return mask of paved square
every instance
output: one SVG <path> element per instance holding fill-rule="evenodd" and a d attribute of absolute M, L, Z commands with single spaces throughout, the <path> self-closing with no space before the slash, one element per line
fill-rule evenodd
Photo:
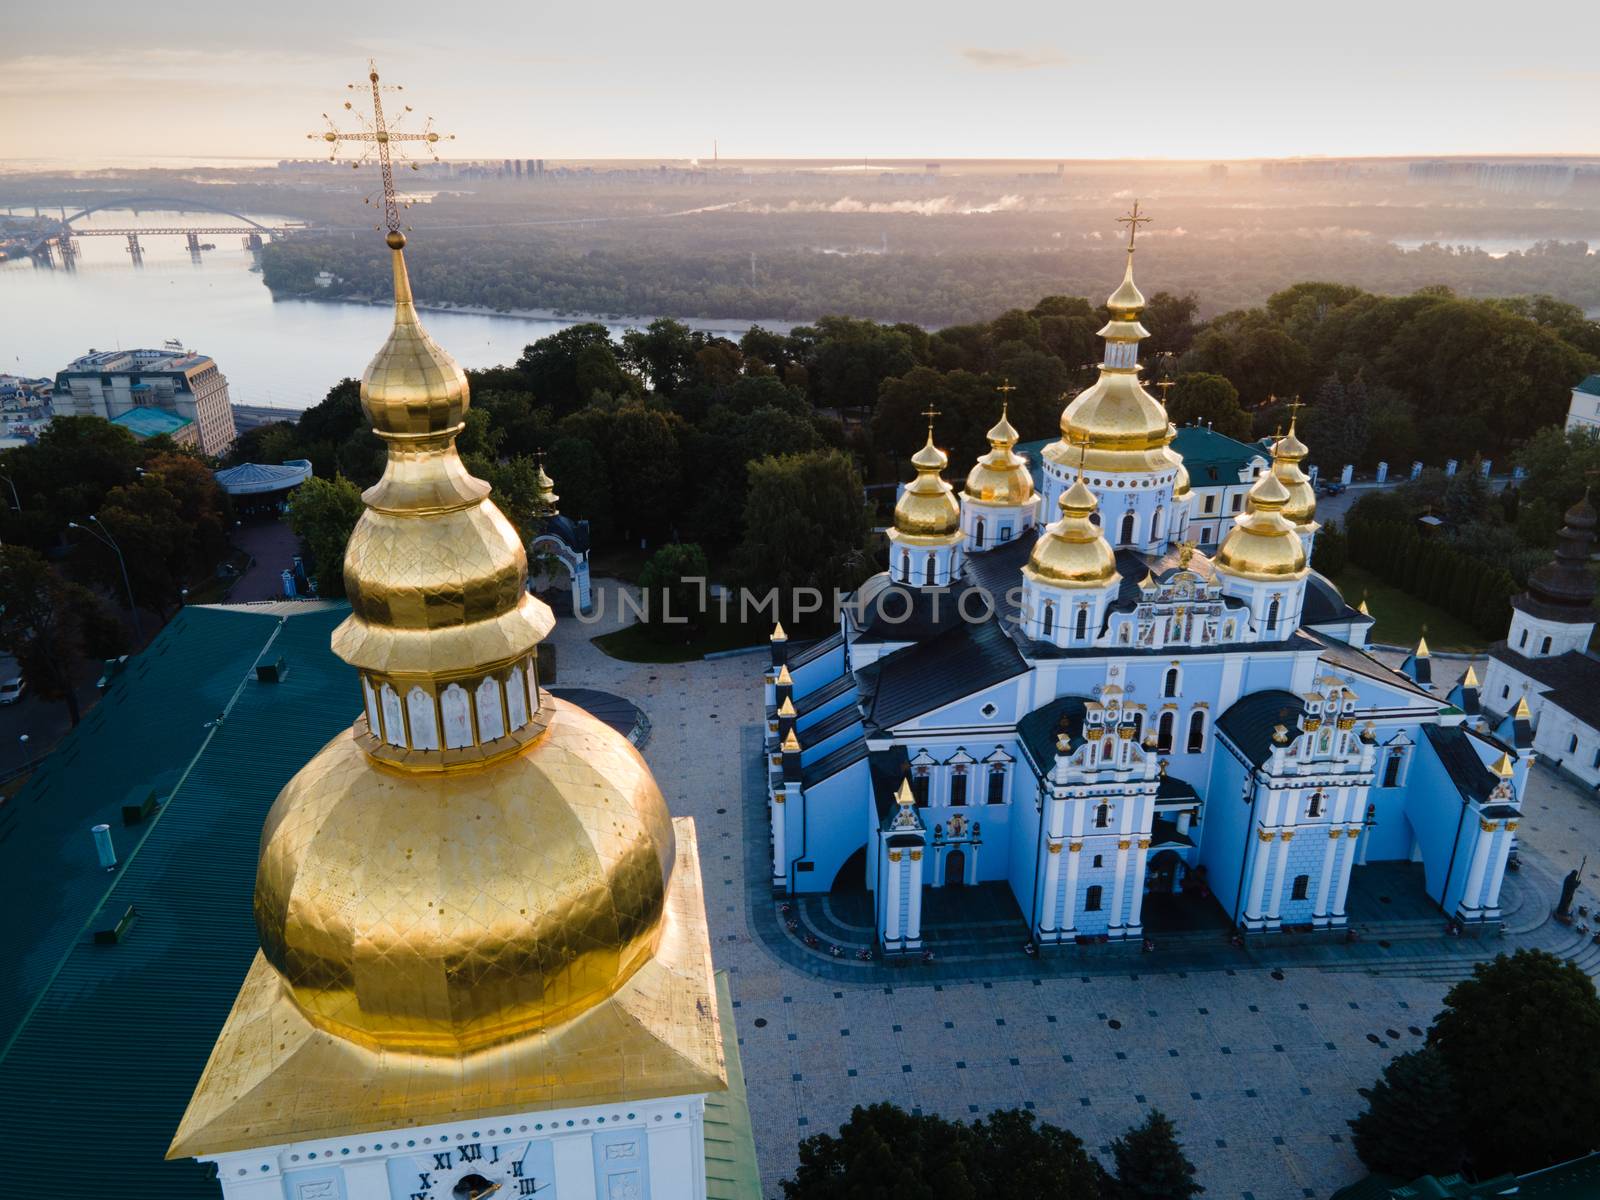
<path fill-rule="evenodd" d="M 587 640 L 615 625 L 615 584 L 601 580 L 606 619 L 587 626 L 570 617 L 557 625 L 562 685 L 598 687 L 627 697 L 645 709 L 654 727 L 645 752 L 674 812 L 697 820 L 715 965 L 729 971 L 766 1196 L 793 1170 L 800 1138 L 836 1129 L 855 1105 L 884 1100 L 962 1120 L 1001 1107 L 1026 1107 L 1073 1132 L 1108 1159 L 1108 1143 L 1155 1105 L 1174 1119 L 1210 1200 L 1321 1198 L 1362 1175 L 1344 1122 L 1363 1107 L 1355 1089 L 1370 1083 L 1393 1055 L 1416 1047 L 1462 964 L 1379 967 L 1377 972 L 1304 968 L 1140 974 L 1136 957 L 1124 975 L 920 984 L 913 966 L 904 985 L 870 986 L 820 979 L 781 963 L 749 932 L 743 829 L 744 732 L 758 726 L 765 652 L 681 665 L 638 665 L 611 661 Z M 1548 856 L 1553 873 L 1564 873 L 1588 851 L 1592 857 L 1581 901 L 1592 904 L 1600 871 L 1600 807 L 1591 796 L 1541 769 L 1528 789 L 1523 857 Z M 1466 664 L 1438 662 L 1442 694 Z M 1551 934 L 1552 946 L 1569 949 L 1578 936 Z"/>

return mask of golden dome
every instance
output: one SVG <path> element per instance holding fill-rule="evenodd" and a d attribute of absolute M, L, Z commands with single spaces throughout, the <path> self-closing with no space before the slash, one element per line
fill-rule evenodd
<path fill-rule="evenodd" d="M 1313 521 L 1316 508 L 1315 490 L 1300 464 L 1309 453 L 1308 448 L 1296 437 L 1295 420 L 1291 418 L 1289 432 L 1273 444 L 1273 473 L 1284 486 L 1290 496 L 1283 509 L 1283 516 L 1296 526 L 1305 526 Z"/>
<path fill-rule="evenodd" d="M 1173 496 L 1175 500 L 1184 498 L 1191 494 L 1192 488 L 1190 477 L 1185 466 L 1180 462 L 1177 469 L 1174 481 Z"/>
<path fill-rule="evenodd" d="M 1133 259 L 1134 251 L 1131 245 L 1128 251 L 1124 278 L 1118 287 L 1108 298 L 1106 305 L 1116 319 L 1127 321 L 1136 320 L 1137 315 L 1146 305 L 1145 299 L 1135 283 L 1133 275 Z"/>
<path fill-rule="evenodd" d="M 554 624 L 550 610 L 527 591 L 527 559 L 518 534 L 463 465 L 453 445 L 469 401 L 464 376 L 416 323 L 399 247 L 395 247 L 396 330 L 369 372 L 362 396 L 389 453 L 384 476 L 362 496 L 366 507 L 348 544 L 344 573 L 353 611 L 333 634 L 333 650 L 360 671 L 366 714 L 307 764 L 281 792 L 266 821 L 256 883 L 255 912 L 262 949 L 288 1000 L 314 1027 L 368 1048 L 452 1056 L 549 1028 L 607 999 L 656 951 L 674 858 L 674 835 L 666 806 L 647 768 L 625 737 L 537 687 L 537 644 Z M 434 363 L 402 387 L 394 381 L 406 354 Z"/>
<path fill-rule="evenodd" d="M 323 749 L 283 790 L 266 820 L 255 892 L 255 914 L 263 951 L 303 1013 L 318 1027 L 372 1048 L 446 1054 L 467 1052 L 558 1023 L 613 993 L 654 953 L 675 846 L 668 809 L 646 765 L 627 740 L 577 707 L 547 698 L 536 721 L 545 725 L 522 752 L 488 769 L 448 777 L 374 769 L 358 729 L 345 732 Z"/>
<path fill-rule="evenodd" d="M 980 458 L 968 474 L 963 493 L 964 500 L 1000 506 L 1015 506 L 1025 504 L 1034 494 L 1033 480 L 1026 460 L 1013 450 L 1020 435 L 1010 423 L 1004 407 L 1000 420 L 986 434 L 992 450 Z"/>
<path fill-rule="evenodd" d="M 1095 497 L 1080 476 L 1062 495 L 1059 502 L 1061 517 L 1040 534 L 1024 570 L 1026 576 L 1052 585 L 1089 588 L 1102 586 L 1117 578 L 1114 555 L 1099 527 L 1090 519 L 1098 505 Z"/>
<path fill-rule="evenodd" d="M 390 337 L 366 369 L 361 384 L 361 404 L 377 433 L 414 434 L 451 428 L 461 423 L 468 405 L 468 385 L 464 371 L 422 328 L 414 307 L 406 266 L 401 249 L 392 249 L 395 317 Z"/>
<path fill-rule="evenodd" d="M 544 515 L 549 516 L 556 514 L 559 497 L 553 490 L 553 481 L 544 468 L 541 460 L 537 470 L 536 482 L 536 501 L 545 510 Z"/>
<path fill-rule="evenodd" d="M 1251 488 L 1247 498 L 1246 513 L 1238 519 L 1224 540 L 1214 560 L 1216 568 L 1239 577 L 1258 580 L 1269 580 L 1303 575 L 1306 569 L 1306 559 L 1300 536 L 1282 512 L 1291 495 L 1272 471 L 1264 472 Z"/>
<path fill-rule="evenodd" d="M 944 540 L 958 534 L 960 518 L 959 503 L 950 485 L 939 474 L 948 464 L 948 457 L 933 444 L 931 422 L 927 442 L 911 459 L 918 475 L 903 490 L 894 508 L 893 533 L 900 539 Z"/>

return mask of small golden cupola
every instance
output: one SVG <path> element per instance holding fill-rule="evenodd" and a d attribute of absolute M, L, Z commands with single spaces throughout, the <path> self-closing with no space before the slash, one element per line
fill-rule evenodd
<path fill-rule="evenodd" d="M 1041 533 L 1023 570 L 1024 576 L 1030 580 L 1057 587 L 1078 588 L 1100 588 L 1118 578 L 1114 554 L 1101 529 L 1092 519 L 1099 502 L 1080 476 L 1062 495 L 1059 502 L 1060 517 Z"/>
<path fill-rule="evenodd" d="M 538 687 L 536 651 L 555 619 L 527 587 L 527 557 L 518 535 L 456 453 L 469 401 L 466 374 L 417 321 L 398 230 L 390 233 L 395 301 L 393 332 L 362 378 L 362 408 L 387 449 L 387 463 L 349 540 L 343 572 L 352 612 L 333 634 L 333 651 L 357 670 L 365 713 L 318 752 L 284 787 L 265 820 L 253 900 L 260 948 L 168 1155 L 187 1156 L 477 1115 L 716 1090 L 724 1086 L 717 1020 L 693 1019 L 715 1008 L 692 825 L 675 824 L 646 763 L 622 734 Z"/>
<path fill-rule="evenodd" d="M 959 544 L 961 540 L 961 510 L 958 497 L 941 473 L 949 464 L 948 456 L 934 444 L 933 431 L 934 412 L 928 412 L 927 443 L 910 459 L 917 476 L 905 486 L 894 508 L 892 528 L 888 531 L 892 578 L 899 582 L 936 587 L 950 583 L 959 569 Z"/>
<path fill-rule="evenodd" d="M 962 497 L 963 501 L 1012 507 L 1024 505 L 1034 496 L 1034 485 L 1027 461 L 1013 450 L 1021 436 L 1008 420 L 1008 405 L 1003 405 L 1000 420 L 986 433 L 991 449 L 977 461 L 967 477 Z"/>
<path fill-rule="evenodd" d="M 1303 578 L 1307 567 L 1306 555 L 1296 528 L 1285 516 L 1283 511 L 1291 494 L 1273 471 L 1266 471 L 1254 484 L 1247 495 L 1246 510 L 1229 531 L 1213 561 L 1219 570 L 1244 579 L 1264 581 Z"/>
<path fill-rule="evenodd" d="M 1308 447 L 1296 436 L 1297 413 L 1292 415 L 1287 434 L 1275 442 L 1272 449 L 1273 472 L 1289 493 L 1289 498 L 1283 509 L 1283 516 L 1303 532 L 1314 523 L 1316 504 L 1315 490 L 1301 465 L 1309 453 Z"/>

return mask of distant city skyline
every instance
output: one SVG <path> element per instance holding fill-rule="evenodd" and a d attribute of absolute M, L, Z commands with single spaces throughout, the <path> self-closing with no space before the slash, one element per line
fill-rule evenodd
<path fill-rule="evenodd" d="M 95 163 L 112 160 L 305 157 L 318 149 L 306 139 L 375 56 L 385 79 L 408 87 L 405 98 L 457 136 L 451 158 L 709 158 L 716 142 L 724 158 L 1193 158 L 1595 154 L 1600 75 L 1591 54 L 1600 22 L 1593 5 L 1562 1 L 1540 10 L 1538 25 L 1507 29 L 1503 5 L 1353 2 L 1316 18 L 1260 0 L 1181 5 L 1163 0 L 1137 8 L 1003 1 L 978 8 L 937 0 L 913 10 L 826 1 L 800 10 L 767 10 L 717 1 L 670 7 L 625 0 L 601 7 L 470 0 L 445 7 L 399 0 L 379 10 L 288 0 L 267 10 L 173 0 L 157 25 L 126 6 L 91 0 L 70 10 L 35 6 L 10 16 L 8 49 L 0 51 L 0 111 L 6 115 L 0 158 Z"/>

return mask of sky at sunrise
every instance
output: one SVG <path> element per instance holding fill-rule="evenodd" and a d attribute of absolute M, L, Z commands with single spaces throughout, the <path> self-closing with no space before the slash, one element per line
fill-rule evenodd
<path fill-rule="evenodd" d="M 165 0 L 155 9 L 114 0 L 48 5 L 34 1 L 9 8 L 7 41 L 0 50 L 0 160 L 47 158 L 74 162 L 143 157 L 297 157 L 314 149 L 305 139 L 374 55 L 386 80 L 405 84 L 414 103 L 457 137 L 451 157 L 710 157 L 714 138 L 724 158 L 792 157 L 1215 158 L 1309 155 L 1600 153 L 1600 3 L 1558 0 L 1534 8 L 1476 2 L 1255 3 L 1250 0 L 990 3 L 788 2 L 468 0 L 382 4 Z"/>

